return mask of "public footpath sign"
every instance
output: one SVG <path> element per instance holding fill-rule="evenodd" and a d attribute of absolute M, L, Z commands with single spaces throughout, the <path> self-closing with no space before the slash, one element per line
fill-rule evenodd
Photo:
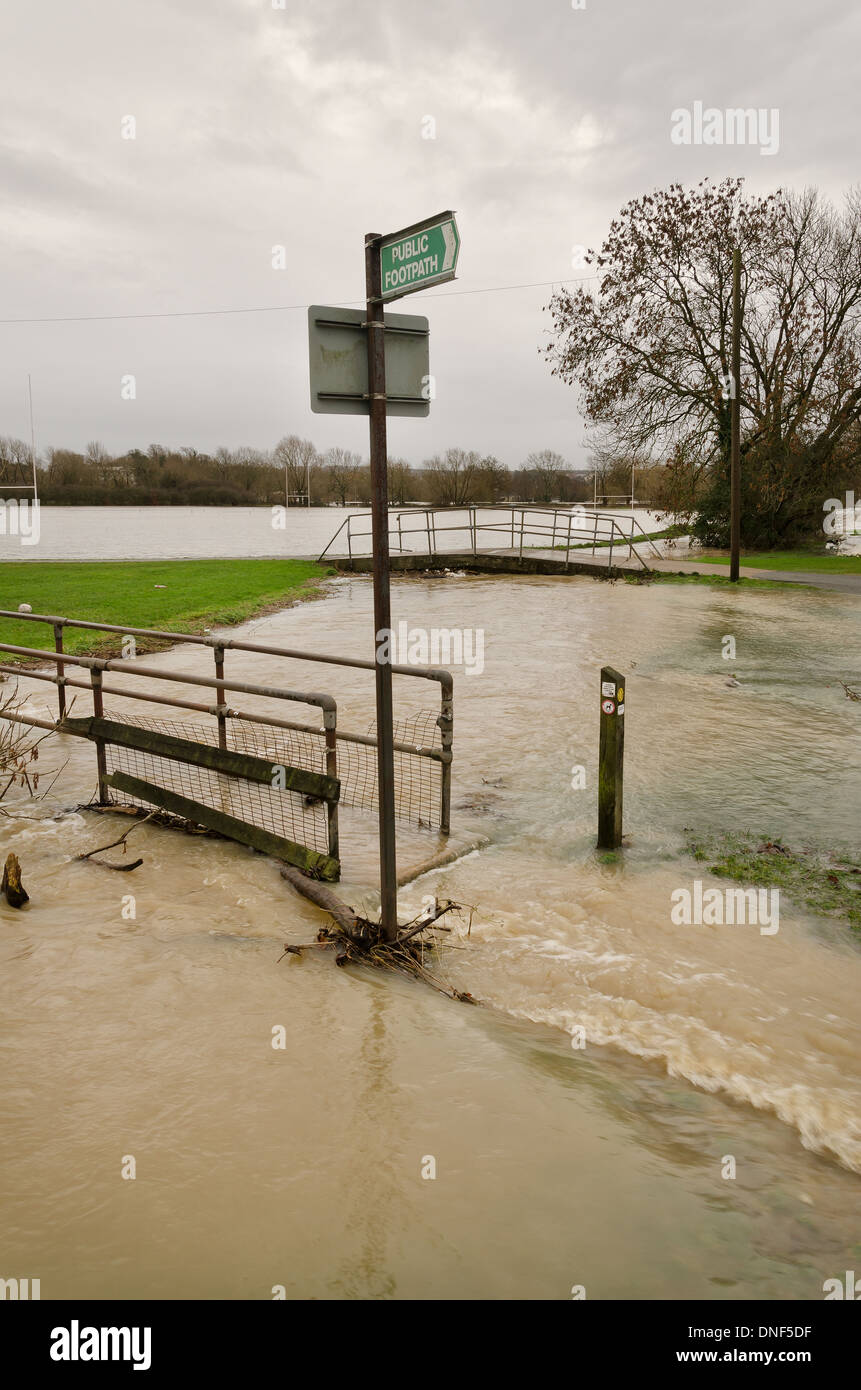
<path fill-rule="evenodd" d="M 384 238 L 380 246 L 382 291 L 381 297 L 384 301 L 402 296 L 454 279 L 460 244 L 454 213 L 447 211 L 432 218 Z"/>

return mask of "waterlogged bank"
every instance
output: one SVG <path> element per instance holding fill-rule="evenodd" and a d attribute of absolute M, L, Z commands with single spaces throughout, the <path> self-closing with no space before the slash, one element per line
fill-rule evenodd
<path fill-rule="evenodd" d="M 672 922 L 672 894 L 695 883 L 726 887 L 688 852 L 685 830 L 737 826 L 830 849 L 859 823 L 860 706 L 844 696 L 861 654 L 860 620 L 852 599 L 809 591 L 729 593 L 685 586 L 632 588 L 580 580 L 451 578 L 393 581 L 393 618 L 415 627 L 484 631 L 483 668 L 456 678 L 454 828 L 490 836 L 488 848 L 402 892 L 404 917 L 432 890 L 476 906 L 471 935 L 441 965 L 447 979 L 493 1006 L 470 1010 L 395 978 L 341 971 L 314 959 L 276 963 L 282 941 L 312 940 L 320 916 L 288 892 L 272 862 L 229 845 L 141 827 L 133 839 L 146 864 L 129 877 L 67 861 L 111 837 L 103 820 L 13 821 L 2 840 L 20 856 L 32 902 L 26 913 L 0 907 L 6 1078 L 0 1136 L 8 1258 L 42 1280 L 42 1294 L 267 1297 L 281 1284 L 289 1297 L 566 1297 L 581 1283 L 590 1297 L 823 1298 L 823 1283 L 858 1265 L 861 956 L 849 927 L 781 900 L 778 930 Z M 611 861 L 593 852 L 598 669 L 609 660 L 626 675 L 626 853 Z M 257 640 L 367 656 L 372 628 L 370 582 L 337 580 L 330 598 L 245 625 Z M 370 904 L 375 863 L 372 827 L 345 833 L 345 898 Z M 347 672 L 337 691 L 345 728 L 372 717 L 372 691 L 364 672 Z M 92 748 L 74 744 L 57 799 L 70 806 L 93 789 Z M 275 681 L 285 669 L 258 655 L 244 669 L 249 681 Z M 194 669 L 205 656 L 184 649 L 157 656 L 166 667 Z M 736 635 L 732 685 L 721 652 L 724 634 Z M 120 901 L 133 880 L 137 917 L 124 920 Z M 295 666 L 296 684 L 320 683 L 320 669 Z M 127 1154 L 138 1160 L 134 1182 L 119 1176 Z M 286 1051 L 270 1046 L 276 1026 L 286 1028 Z M 421 1177 L 433 1155 L 437 1177 Z"/>

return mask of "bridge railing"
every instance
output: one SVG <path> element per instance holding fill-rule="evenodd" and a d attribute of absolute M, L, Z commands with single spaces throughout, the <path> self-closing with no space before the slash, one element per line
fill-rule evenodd
<path fill-rule="evenodd" d="M 406 507 L 389 509 L 389 544 L 391 553 L 426 553 L 430 558 L 459 549 L 475 555 L 489 551 L 515 553 L 521 559 L 525 549 L 548 549 L 565 552 L 565 563 L 568 567 L 574 551 L 606 552 L 608 567 L 613 563 L 613 553 L 637 560 L 644 569 L 649 569 L 637 546 L 648 543 L 655 555 L 660 555 L 636 518 L 578 507 L 569 508 L 518 506 L 503 504 L 480 504 L 455 507 Z M 348 559 L 371 553 L 371 512 L 353 513 L 343 521 L 319 558 L 345 554 Z M 459 545 L 440 544 L 440 537 L 458 536 Z M 342 550 L 333 549 L 341 537 Z M 489 547 L 488 538 L 497 543 Z"/>
<path fill-rule="evenodd" d="M 263 737 L 246 726 L 265 725 L 265 739 L 284 738 L 308 766 L 321 762 L 327 777 L 341 780 L 341 803 L 367 810 L 376 807 L 376 732 L 357 733 L 339 727 L 336 702 L 329 694 L 307 693 L 238 681 L 225 673 L 225 654 L 228 650 L 375 672 L 375 661 L 244 641 L 223 636 L 191 634 L 97 623 L 64 617 L 0 610 L 0 618 L 52 626 L 55 651 L 0 643 L 0 651 L 27 662 L 30 669 L 37 662 L 53 664 L 54 671 L 22 669 L 21 664 L 0 660 L 0 672 L 50 682 L 57 687 L 58 723 L 11 712 L 3 717 L 19 722 L 61 731 L 67 712 L 67 688 L 91 689 L 94 718 L 104 718 L 103 695 L 112 695 L 214 716 L 213 740 L 222 752 L 244 747 L 265 757 L 268 749 Z M 453 673 L 441 667 L 392 663 L 392 674 L 430 682 L 439 688 L 439 710 L 423 710 L 399 721 L 394 745 L 398 775 L 397 811 L 400 819 L 450 832 L 453 743 Z M 63 633 L 67 628 L 211 648 L 214 660 L 214 675 L 172 673 L 158 667 L 145 666 L 138 660 L 74 656 L 63 649 Z M 226 703 L 229 691 L 317 706 L 321 711 L 323 728 L 291 718 L 240 710 Z M 168 696 L 153 685 L 108 684 L 103 675 L 120 674 L 206 687 L 214 692 L 214 704 Z M 328 803 L 329 847 L 337 849 L 337 803 Z M 106 797 L 104 758 L 99 757 L 99 797 Z M 75 674 L 67 674 L 66 667 L 84 668 Z M 67 725 L 66 732 L 83 732 Z M 202 727 L 199 736 L 209 738 Z"/>

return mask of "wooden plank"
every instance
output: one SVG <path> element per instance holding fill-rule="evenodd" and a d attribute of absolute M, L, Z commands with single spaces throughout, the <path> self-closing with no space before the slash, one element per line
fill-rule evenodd
<path fill-rule="evenodd" d="M 273 786 L 273 768 L 284 769 L 284 789 L 332 803 L 338 802 L 340 795 L 340 780 L 325 775 L 268 761 L 258 757 L 220 748 L 101 718 L 66 718 L 59 724 L 59 730 L 112 744 L 203 767 L 231 776 Z"/>
<path fill-rule="evenodd" d="M 216 831 L 228 838 L 248 845 L 275 858 L 297 866 L 312 876 L 329 881 L 337 881 L 340 874 L 340 865 L 338 860 L 310 849 L 232 816 L 125 773 L 116 771 L 108 774 L 106 780 L 108 785 L 172 813 Z"/>

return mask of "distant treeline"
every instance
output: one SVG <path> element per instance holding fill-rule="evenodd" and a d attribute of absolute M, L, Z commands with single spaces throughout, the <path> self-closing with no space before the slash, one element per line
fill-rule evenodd
<path fill-rule="evenodd" d="M 357 454 L 337 447 L 320 454 L 311 441 L 292 436 L 283 438 L 271 452 L 243 446 L 236 449 L 218 448 L 212 455 L 190 447 L 175 449 L 155 444 L 114 456 L 96 440 L 82 453 L 63 448 L 50 448 L 39 462 L 39 492 L 42 503 L 60 505 L 183 505 L 240 506 L 281 504 L 289 492 L 291 504 L 302 502 L 308 490 L 312 505 L 370 505 L 370 466 Z M 593 472 L 574 471 L 562 456 L 550 450 L 531 452 L 520 467 L 509 469 L 492 456 L 453 447 L 415 467 L 402 458 L 389 459 L 389 497 L 391 504 L 459 505 L 496 502 L 573 504 L 611 495 L 618 500 L 631 494 L 633 471 L 636 500 L 655 505 L 661 504 L 663 466 L 641 466 L 600 454 L 593 459 Z M 31 480 L 29 447 L 21 440 L 0 438 L 0 485 Z"/>

